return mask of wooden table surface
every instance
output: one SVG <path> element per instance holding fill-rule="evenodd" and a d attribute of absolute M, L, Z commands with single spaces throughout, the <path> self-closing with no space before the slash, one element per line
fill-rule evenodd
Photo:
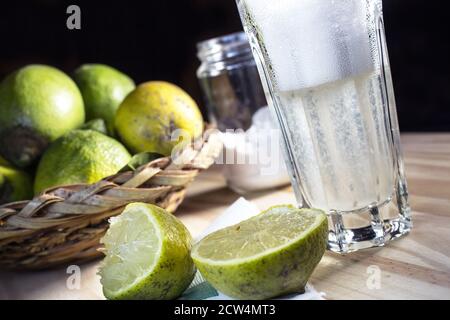
<path fill-rule="evenodd" d="M 327 253 L 313 275 L 311 282 L 316 289 L 325 293 L 327 299 L 450 299 L 450 134 L 408 134 L 402 136 L 402 140 L 414 227 L 412 233 L 405 238 L 392 242 L 384 248 L 368 250 L 344 256 L 331 253 Z M 198 180 L 221 189 L 199 194 L 188 198 L 179 210 L 179 215 L 194 233 L 198 233 L 209 224 L 212 219 L 240 197 L 231 191 L 219 187 L 223 181 L 218 172 L 207 172 Z M 285 189 L 246 196 L 248 200 L 255 202 L 261 209 L 280 203 L 295 203 L 295 198 L 289 187 Z M 380 278 L 379 287 L 375 281 Z M 192 192 L 197 192 L 195 185 Z"/>
<path fill-rule="evenodd" d="M 372 249 L 344 256 L 331 253 L 327 253 L 313 275 L 311 283 L 317 290 L 325 293 L 327 299 L 450 299 L 450 134 L 407 134 L 402 137 L 413 218 L 414 228 L 410 235 L 402 239 L 392 242 L 386 248 Z M 100 284 L 95 274 L 99 263 L 93 263 L 82 267 L 83 273 L 82 287 L 77 290 L 67 290 L 66 282 L 68 276 L 66 270 L 58 270 L 29 274 L 0 273 L 0 298 L 24 299 L 91 299 L 102 298 Z M 212 221 L 240 196 L 226 188 L 219 170 L 216 168 L 203 173 L 191 187 L 187 198 L 177 213 L 195 236 L 208 226 Z M 244 196 L 249 200 L 255 203 L 261 210 L 273 205 L 284 203 L 295 203 L 294 195 L 289 188 Z"/>

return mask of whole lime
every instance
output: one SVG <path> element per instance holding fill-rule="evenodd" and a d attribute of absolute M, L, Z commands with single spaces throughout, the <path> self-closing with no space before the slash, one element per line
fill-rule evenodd
<path fill-rule="evenodd" d="M 103 134 L 108 135 L 108 131 L 107 129 L 106 122 L 102 119 L 93 119 L 95 120 L 91 120 L 83 125 L 83 126 L 79 128 L 82 130 L 91 130 L 96 131 Z"/>
<path fill-rule="evenodd" d="M 74 73 L 74 79 L 79 87 L 83 97 L 85 106 L 87 120 L 91 120 L 99 118 L 103 119 L 107 124 L 109 134 L 114 135 L 114 121 L 116 112 L 119 106 L 124 99 L 131 91 L 135 89 L 135 84 L 133 80 L 123 73 L 109 66 L 100 64 L 86 64 L 78 68 Z"/>
<path fill-rule="evenodd" d="M 152 152 L 161 154 L 166 156 L 170 155 L 173 148 L 179 141 L 172 138 L 172 134 L 179 129 L 183 131 L 181 133 L 185 138 L 188 134 L 190 139 L 195 139 L 201 136 L 203 129 L 203 119 L 198 107 L 194 100 L 184 91 L 180 88 L 172 84 L 165 82 L 148 82 L 138 86 L 134 91 L 127 96 L 120 106 L 115 119 L 116 130 L 119 136 L 126 146 L 134 153 L 147 152 Z"/>
<path fill-rule="evenodd" d="M 117 141 L 96 131 L 88 130 L 74 130 L 54 142 L 43 155 L 38 167 L 35 180 L 35 194 L 47 189 L 56 186 L 72 184 L 90 183 L 94 183 L 110 175 L 114 174 L 128 163 L 131 157 L 125 147 Z"/>
<path fill-rule="evenodd" d="M 1 161 L 0 158 L 0 205 L 6 203 L 25 200 L 30 200 L 33 195 L 33 185 L 32 180 L 28 173 L 21 170 L 16 169 Z"/>
<path fill-rule="evenodd" d="M 76 85 L 67 75 L 55 68 L 43 65 L 29 65 L 18 70 L 7 77 L 0 85 L 0 153 L 14 165 L 21 168 L 30 165 L 39 157 L 50 143 L 66 133 L 82 125 L 85 119 L 85 115 L 82 97 Z"/>

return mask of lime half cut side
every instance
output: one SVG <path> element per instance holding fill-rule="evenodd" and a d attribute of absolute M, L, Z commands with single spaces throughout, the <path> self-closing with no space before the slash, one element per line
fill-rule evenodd
<path fill-rule="evenodd" d="M 292 206 L 277 206 L 269 209 L 256 216 L 237 225 L 220 230 L 206 237 L 194 246 L 192 253 L 193 260 L 205 278 L 218 290 L 234 298 L 247 299 L 266 299 L 286 294 L 302 292 L 309 278 L 324 254 L 327 244 L 328 224 L 326 214 L 320 210 L 310 209 L 299 209 Z"/>
<path fill-rule="evenodd" d="M 102 240 L 106 256 L 99 271 L 105 296 L 109 299 L 149 299 L 153 300 L 168 299 L 173 299 L 179 296 L 191 282 L 195 272 L 195 268 L 190 257 L 191 237 L 188 231 L 178 219 L 161 208 L 152 205 L 140 203 L 135 203 L 127 206 L 121 215 L 110 220 L 110 228 Z"/>

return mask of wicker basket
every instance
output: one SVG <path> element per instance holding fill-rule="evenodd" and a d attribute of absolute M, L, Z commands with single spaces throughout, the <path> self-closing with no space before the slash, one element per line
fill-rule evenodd
<path fill-rule="evenodd" d="M 63 186 L 48 190 L 31 201 L 17 202 L 0 206 L 0 268 L 18 270 L 43 269 L 69 263 L 77 263 L 90 260 L 99 256 L 99 241 L 108 228 L 108 219 L 121 213 L 126 205 L 133 202 L 142 202 L 155 204 L 173 213 L 183 200 L 187 186 L 203 170 L 211 166 L 223 147 L 217 134 L 210 134 L 208 139 L 188 148 L 181 154 L 182 164 L 176 164 L 168 157 L 155 160 L 134 170 L 130 169 L 103 180 L 93 185 L 77 185 Z"/>

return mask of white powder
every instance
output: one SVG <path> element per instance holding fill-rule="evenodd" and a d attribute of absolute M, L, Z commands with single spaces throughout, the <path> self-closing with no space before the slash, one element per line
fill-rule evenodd
<path fill-rule="evenodd" d="M 246 132 L 241 134 L 235 133 L 226 133 L 222 135 L 224 144 L 224 158 L 226 161 L 224 167 L 224 174 L 230 187 L 234 190 L 241 193 L 256 191 L 273 188 L 289 184 L 290 180 L 287 171 L 283 157 L 279 132 L 271 117 L 270 111 L 268 107 L 264 107 L 257 112 L 253 118 L 253 126 Z M 230 163 L 233 159 L 234 163 Z"/>

